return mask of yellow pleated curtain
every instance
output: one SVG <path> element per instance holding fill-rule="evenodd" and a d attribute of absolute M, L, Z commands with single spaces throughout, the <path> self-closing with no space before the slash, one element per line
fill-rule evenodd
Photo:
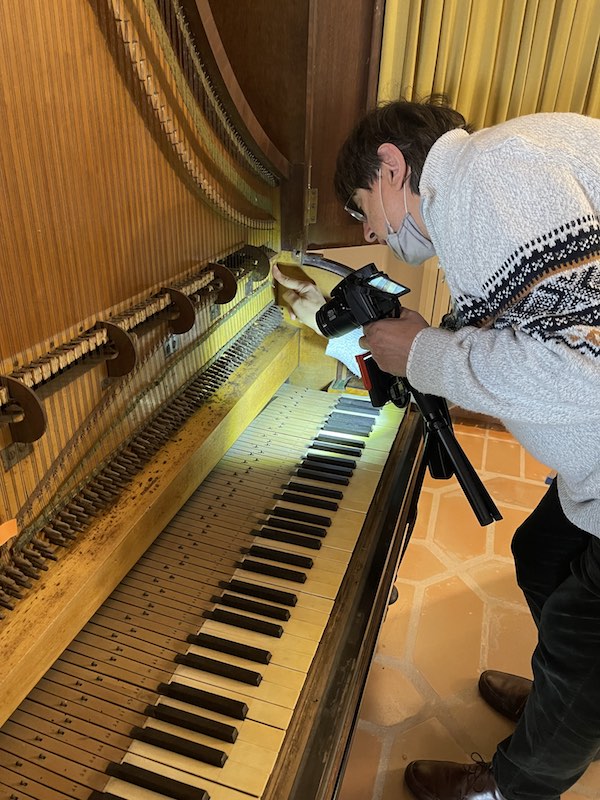
<path fill-rule="evenodd" d="M 573 111 L 596 117 L 600 115 L 600 66 L 598 53 L 600 36 L 600 0 L 387 0 L 378 100 L 390 100 L 402 95 L 411 99 L 442 91 L 476 128 L 485 127 L 519 115 L 542 111 Z"/>

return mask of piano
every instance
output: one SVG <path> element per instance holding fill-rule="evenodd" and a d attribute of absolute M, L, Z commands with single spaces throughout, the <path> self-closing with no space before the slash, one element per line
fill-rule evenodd
<path fill-rule="evenodd" d="M 321 391 L 293 379 L 303 355 L 300 331 L 285 320 L 270 283 L 272 264 L 296 267 L 309 238 L 339 244 L 342 228 L 327 204 L 318 224 L 306 212 L 306 148 L 281 134 L 290 120 L 269 125 L 267 85 L 286 98 L 291 84 L 261 67 L 256 85 L 248 74 L 263 34 L 277 55 L 276 25 L 303 36 L 306 76 L 319 61 L 309 35 L 324 37 L 315 5 L 290 10 L 284 24 L 274 6 L 253 23 L 225 3 L 189 0 L 31 0 L 26 9 L 0 8 L 2 97 L 7 129 L 0 153 L 4 189 L 1 219 L 3 283 L 0 341 L 0 662 L 0 797 L 14 800 L 317 799 L 337 796 L 366 677 L 401 556 L 408 543 L 423 473 L 421 424 L 415 409 L 373 408 L 365 396 Z M 378 3 L 359 3 L 366 21 L 362 45 L 373 53 Z M 342 109 L 350 117 L 367 98 L 364 93 Z M 253 47 L 235 56 L 232 42 Z M 318 13 L 333 15 L 334 7 L 322 2 Z"/>

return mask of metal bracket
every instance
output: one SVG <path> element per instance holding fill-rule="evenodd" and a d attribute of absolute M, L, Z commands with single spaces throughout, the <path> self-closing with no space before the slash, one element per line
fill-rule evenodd
<path fill-rule="evenodd" d="M 232 253 L 224 259 L 224 265 L 235 273 L 243 275 L 250 273 L 255 281 L 262 281 L 269 275 L 270 267 L 270 259 L 266 252 L 262 247 L 258 247 L 248 244 L 244 244 L 241 248 Z"/>
<path fill-rule="evenodd" d="M 106 347 L 110 347 L 114 348 L 115 352 L 109 355 L 105 355 L 106 361 L 107 373 L 108 377 L 121 377 L 132 371 L 136 364 L 137 360 L 137 356 L 133 337 L 127 332 L 114 323 L 102 321 L 99 321 L 96 327 L 105 328 L 107 332 L 109 341 Z"/>
<path fill-rule="evenodd" d="M 242 249 L 243 257 L 252 264 L 252 268 L 251 273 L 254 280 L 259 281 L 263 280 L 269 275 L 270 267 L 270 262 L 269 258 L 262 248 L 246 244 Z"/>
<path fill-rule="evenodd" d="M 171 302 L 176 308 L 177 313 L 168 317 L 171 332 L 177 334 L 182 334 L 190 330 L 194 325 L 196 318 L 196 314 L 193 302 L 184 292 L 170 287 L 165 287 L 161 290 L 169 294 Z"/>
<path fill-rule="evenodd" d="M 214 272 L 214 279 L 213 283 L 220 283 L 221 287 L 218 292 L 215 302 L 220 305 L 224 304 L 233 300 L 236 295 L 238 286 L 235 276 L 231 270 L 222 264 L 214 263 L 208 263 L 208 269 Z"/>
<path fill-rule="evenodd" d="M 28 443 L 36 441 L 44 434 L 47 425 L 46 416 L 42 405 L 34 391 L 16 379 L 8 376 L 0 376 L 0 384 L 6 388 L 12 402 L 4 407 L 1 422 L 8 423 L 13 442 Z"/>
<path fill-rule="evenodd" d="M 305 191 L 305 225 L 315 224 L 317 222 L 318 200 L 318 188 L 307 188 Z"/>

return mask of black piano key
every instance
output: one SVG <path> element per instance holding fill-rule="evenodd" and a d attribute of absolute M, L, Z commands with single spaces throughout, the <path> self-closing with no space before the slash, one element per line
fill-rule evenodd
<path fill-rule="evenodd" d="M 283 628 L 279 625 L 245 615 L 235 614 L 222 609 L 215 609 L 205 613 L 205 617 L 217 621 L 237 627 L 257 632 L 277 638 L 281 637 L 283 633 Z"/>
<path fill-rule="evenodd" d="M 121 764 L 110 764 L 107 771 L 111 776 L 165 796 L 174 800 L 210 800 L 210 795 L 204 790 L 155 773 L 128 763 Z"/>
<path fill-rule="evenodd" d="M 349 481 L 348 477 L 340 475 L 335 475 L 313 469 L 305 469 L 301 467 L 295 471 L 295 475 L 301 478 L 306 478 L 318 481 L 340 485 L 349 486 Z"/>
<path fill-rule="evenodd" d="M 239 731 L 233 726 L 205 717 L 160 702 L 156 705 L 148 706 L 145 710 L 146 715 L 197 733 L 231 743 L 236 741 Z"/>
<path fill-rule="evenodd" d="M 130 733 L 131 738 L 166 750 L 217 767 L 223 767 L 227 759 L 227 754 L 222 751 L 161 730 L 150 727 L 134 727 Z"/>
<path fill-rule="evenodd" d="M 351 477 L 353 474 L 353 469 L 339 465 L 327 464 L 321 461 L 319 462 L 315 460 L 304 459 L 300 468 L 307 470 L 311 470 L 332 476 L 336 476 Z M 310 475 L 304 475 L 304 477 L 313 477 Z"/>
<path fill-rule="evenodd" d="M 380 415 L 380 409 L 373 407 L 370 403 L 351 398 L 340 398 L 335 408 L 337 410 L 344 410 L 356 412 L 364 414 L 364 415 L 376 417 Z"/>
<path fill-rule="evenodd" d="M 245 558 L 241 563 L 241 567 L 247 571 L 279 578 L 297 583 L 305 583 L 307 579 L 306 574 L 302 572 L 288 569 L 274 565 L 252 560 Z"/>
<path fill-rule="evenodd" d="M 267 520 L 268 526 L 282 529 L 299 533 L 302 533 L 323 538 L 325 537 L 327 533 L 326 529 L 312 525 L 305 524 L 286 519 L 276 517 L 272 517 Z"/>
<path fill-rule="evenodd" d="M 327 443 L 334 443 L 345 446 L 349 446 L 360 449 L 364 449 L 366 445 L 365 442 L 357 440 L 353 440 L 335 436 L 327 433 L 322 432 L 317 435 L 316 440 Z"/>
<path fill-rule="evenodd" d="M 362 456 L 362 451 L 357 448 L 347 447 L 335 444 L 328 444 L 315 440 L 310 445 L 311 449 L 319 450 L 351 456 L 358 458 Z"/>
<path fill-rule="evenodd" d="M 334 410 L 328 417 L 328 421 L 339 421 L 356 427 L 357 428 L 367 428 L 370 430 L 373 428 L 375 421 L 370 415 L 362 415 L 354 413 L 350 414 Z"/>
<path fill-rule="evenodd" d="M 246 597 L 242 597 L 225 593 L 219 598 L 213 598 L 213 601 L 229 607 L 250 612 L 271 618 L 286 621 L 290 619 L 290 613 L 288 609 L 256 601 Z"/>
<path fill-rule="evenodd" d="M 176 654 L 175 659 L 176 663 L 213 674 L 228 678 L 246 684 L 256 686 L 260 685 L 263 676 L 258 672 L 227 663 L 222 661 L 191 653 L 185 654 Z"/>
<path fill-rule="evenodd" d="M 333 512 L 337 511 L 339 507 L 337 503 L 330 500 L 326 500 L 319 498 L 286 491 L 285 491 L 278 495 L 274 495 L 274 498 L 280 500 L 287 502 L 310 507 L 333 511 Z"/>
<path fill-rule="evenodd" d="M 327 421 L 323 426 L 323 431 L 331 431 L 337 433 L 344 433 L 350 435 L 357 435 L 367 437 L 371 435 L 371 430 L 367 428 L 359 428 L 356 426 L 350 426 L 350 425 Z"/>
<path fill-rule="evenodd" d="M 271 655 L 268 651 L 241 643 L 228 640 L 201 631 L 196 634 L 189 634 L 185 640 L 189 643 L 232 655 L 262 664 L 268 664 L 271 659 Z M 221 598 L 214 599 L 215 602 L 225 603 L 224 597 L 233 597 L 232 595 L 226 595 Z M 283 619 L 289 619 L 289 612 L 287 612 L 288 616 Z M 287 609 L 279 609 L 283 612 Z"/>
<path fill-rule="evenodd" d="M 295 594 L 272 587 L 259 585 L 235 579 L 231 579 L 224 587 L 236 592 L 261 599 L 274 602 L 293 607 L 297 604 L 297 598 Z"/>
<path fill-rule="evenodd" d="M 266 527 L 264 527 L 259 530 L 253 531 L 254 535 L 275 541 L 292 544 L 310 549 L 317 550 L 322 547 L 320 539 L 312 537 Z"/>
<path fill-rule="evenodd" d="M 345 467 L 352 470 L 356 469 L 356 461 L 351 459 L 344 458 L 333 456 L 328 456 L 315 453 L 307 453 L 305 458 L 310 460 L 329 465 L 333 465 Z"/>
<path fill-rule="evenodd" d="M 252 545 L 249 550 L 249 555 L 270 560 L 288 564 L 308 569 L 312 568 L 314 561 L 310 558 L 300 554 L 292 553 L 258 545 Z"/>
<path fill-rule="evenodd" d="M 175 681 L 170 683 L 161 683 L 158 687 L 158 693 L 197 707 L 216 712 L 234 719 L 242 720 L 246 718 L 248 711 L 247 703 L 199 689 Z"/>
<path fill-rule="evenodd" d="M 295 481 L 290 481 L 282 488 L 298 492 L 317 495 L 318 496 L 327 497 L 340 500 L 343 499 L 343 493 L 339 490 L 326 488 L 328 487 L 315 486 Z"/>
<path fill-rule="evenodd" d="M 339 415 L 332 415 L 324 424 L 322 429 L 325 431 L 334 431 L 338 433 L 346 433 L 350 435 L 356 435 L 366 437 L 370 435 L 372 429 L 372 425 L 362 425 L 357 422 L 352 422 L 348 415 Z"/>
<path fill-rule="evenodd" d="M 331 527 L 331 518 L 323 515 L 318 515 L 283 507 L 275 507 L 274 509 L 268 510 L 264 513 L 270 514 L 275 516 L 306 523 L 313 525 L 327 527 Z"/>

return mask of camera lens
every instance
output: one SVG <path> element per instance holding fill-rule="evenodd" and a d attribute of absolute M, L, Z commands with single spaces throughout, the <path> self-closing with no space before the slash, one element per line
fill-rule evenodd
<path fill-rule="evenodd" d="M 336 300 L 331 300 L 323 305 L 317 312 L 316 317 L 317 324 L 322 334 L 328 338 L 333 338 L 341 336 L 358 327 L 353 316 L 348 309 Z"/>

